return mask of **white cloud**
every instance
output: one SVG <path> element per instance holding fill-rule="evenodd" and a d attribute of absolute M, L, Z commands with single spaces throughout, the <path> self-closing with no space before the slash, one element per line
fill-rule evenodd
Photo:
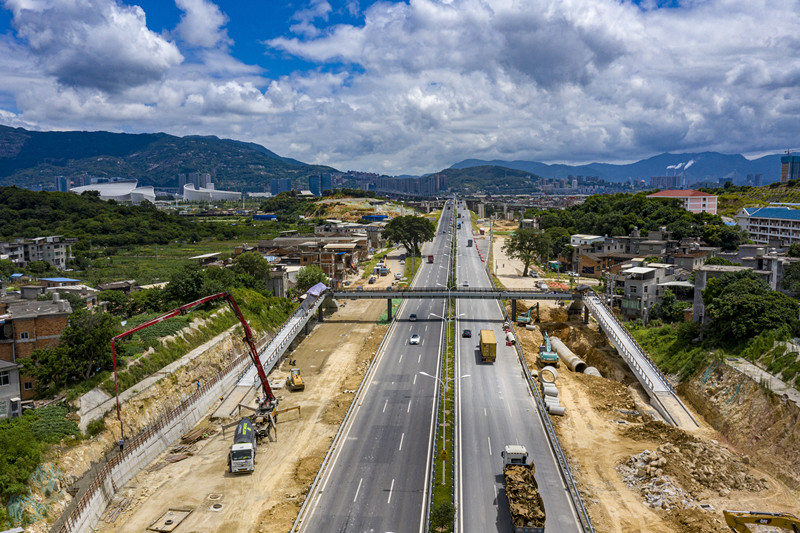
<path fill-rule="evenodd" d="M 313 66 L 278 79 L 231 56 L 226 14 L 208 0 L 177 0 L 184 15 L 174 34 L 183 50 L 147 29 L 142 11 L 110 0 L 6 0 L 5 6 L 13 11 L 17 39 L 0 39 L 0 106 L 10 94 L 17 106 L 0 115 L 0 122 L 33 123 L 42 128 L 84 128 L 216 135 L 257 142 L 278 153 L 312 163 L 390 173 L 431 173 L 466 157 L 554 161 L 633 160 L 663 151 L 696 150 L 753 153 L 795 145 L 800 131 L 800 29 L 797 0 L 707 0 L 664 9 L 654 0 L 641 7 L 622 0 L 416 0 L 375 3 L 363 8 L 352 0 L 341 8 L 352 16 L 364 14 L 359 25 L 331 24 L 334 14 L 327 0 L 312 0 L 293 17 L 292 33 L 266 41 L 270 52 L 300 59 Z"/>
<path fill-rule="evenodd" d="M 176 0 L 176 6 L 184 12 L 178 25 L 176 31 L 183 41 L 193 46 L 212 48 L 219 44 L 230 45 L 232 42 L 223 28 L 229 21 L 228 17 L 214 4 L 205 0 Z"/>
<path fill-rule="evenodd" d="M 46 74 L 53 76 L 64 86 L 93 88 L 114 92 L 160 79 L 168 69 L 180 63 L 183 57 L 174 45 L 146 28 L 145 13 L 137 6 L 128 7 L 101 0 L 6 0 L 5 6 L 14 13 L 13 23 L 18 35 L 28 46 L 28 53 L 41 67 Z"/>

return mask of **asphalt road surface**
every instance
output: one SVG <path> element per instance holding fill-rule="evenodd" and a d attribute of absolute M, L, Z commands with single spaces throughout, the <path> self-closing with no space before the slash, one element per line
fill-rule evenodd
<path fill-rule="evenodd" d="M 424 530 L 433 428 L 435 421 L 434 405 L 440 382 L 419 372 L 438 376 L 441 354 L 443 299 L 407 300 L 399 309 L 399 314 L 389 332 L 385 347 L 349 421 L 343 438 L 319 484 L 319 490 L 311 495 L 310 508 L 299 530 L 308 533 L 386 533 L 420 533 Z M 422 248 L 422 258 L 434 254 L 434 264 L 423 263 L 413 286 L 433 287 L 446 285 L 450 235 L 451 208 L 441 217 L 435 240 Z M 410 336 L 415 333 L 421 336 L 420 345 L 409 345 Z M 419 317 L 415 322 L 408 319 L 413 312 Z"/>
<path fill-rule="evenodd" d="M 505 345 L 502 314 L 498 302 L 493 300 L 466 300 L 456 304 L 458 341 L 458 376 L 459 389 L 457 412 L 457 438 L 460 444 L 458 454 L 457 522 L 459 533 L 511 532 L 512 528 L 502 480 L 503 462 L 501 455 L 505 444 L 523 444 L 536 468 L 535 476 L 544 502 L 546 514 L 546 532 L 551 533 L 572 533 L 583 531 L 551 450 L 534 400 L 531 395 L 514 348 Z M 470 222 L 465 222 L 458 234 L 456 279 L 460 288 L 466 281 L 471 288 L 491 286 L 484 264 L 478 254 L 478 246 L 485 260 L 488 253 L 488 240 L 476 240 L 474 247 L 467 247 L 467 239 L 474 239 Z M 479 334 L 480 329 L 492 329 L 497 340 L 497 357 L 494 363 L 480 363 Z M 469 213 L 461 206 L 462 220 L 469 221 Z M 472 330 L 472 338 L 461 337 L 464 329 Z"/>

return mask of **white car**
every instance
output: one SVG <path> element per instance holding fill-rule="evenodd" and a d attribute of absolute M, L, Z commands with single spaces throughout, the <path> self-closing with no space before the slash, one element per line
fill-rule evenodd
<path fill-rule="evenodd" d="M 421 341 L 420 336 L 417 334 L 412 334 L 409 341 L 409 344 L 414 345 L 419 345 Z"/>
<path fill-rule="evenodd" d="M 462 287 L 469 287 L 469 283 L 468 281 L 464 281 L 462 285 L 464 286 Z"/>

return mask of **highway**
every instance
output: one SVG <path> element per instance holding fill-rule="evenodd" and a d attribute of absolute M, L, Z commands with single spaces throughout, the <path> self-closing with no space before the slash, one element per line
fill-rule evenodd
<path fill-rule="evenodd" d="M 501 453 L 505 444 L 523 444 L 536 467 L 536 477 L 546 510 L 546 532 L 551 533 L 574 533 L 582 530 L 571 499 L 561 476 L 557 462 L 551 450 L 534 400 L 530 393 L 514 348 L 504 345 L 503 316 L 498 302 L 493 300 L 469 300 L 456 303 L 457 329 L 457 369 L 458 383 L 456 434 L 459 444 L 456 467 L 458 479 L 456 499 L 457 515 L 457 531 L 464 533 L 508 532 L 512 530 L 508 508 L 503 489 Z M 458 235 L 456 279 L 460 289 L 466 281 L 472 287 L 491 287 L 490 281 L 476 247 L 480 245 L 484 260 L 488 254 L 488 239 L 476 240 L 472 233 L 469 211 L 459 206 L 463 223 Z M 479 329 L 492 329 L 498 342 L 496 363 L 480 363 Z M 463 338 L 463 329 L 472 330 L 472 338 Z M 475 245 L 467 247 L 467 239 L 475 239 Z"/>
<path fill-rule="evenodd" d="M 419 372 L 438 377 L 441 359 L 442 320 L 433 315 L 443 316 L 444 299 L 408 300 L 402 304 L 373 370 L 367 379 L 357 404 L 344 430 L 345 435 L 310 499 L 310 507 L 298 531 L 313 533 L 377 532 L 422 533 L 425 525 L 435 402 L 440 382 Z M 448 233 L 453 210 L 445 210 L 433 241 L 423 246 L 422 256 L 435 255 L 434 264 L 424 262 L 414 282 L 414 286 L 446 286 L 449 245 L 452 235 Z M 421 336 L 421 345 L 409 345 L 409 339 L 415 333 Z M 417 314 L 418 321 L 408 320 L 411 313 Z"/>

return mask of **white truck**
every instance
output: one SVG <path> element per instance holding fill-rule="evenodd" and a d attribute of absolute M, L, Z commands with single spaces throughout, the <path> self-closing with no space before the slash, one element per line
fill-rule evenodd
<path fill-rule="evenodd" d="M 243 418 L 237 426 L 234 436 L 234 442 L 230 450 L 228 458 L 228 470 L 232 473 L 252 473 L 254 470 L 257 447 L 256 430 L 249 418 Z"/>
<path fill-rule="evenodd" d="M 506 498 L 508 502 L 512 525 L 513 533 L 544 533 L 545 519 L 544 505 L 534 477 L 535 467 L 528 463 L 528 453 L 525 446 L 517 444 L 506 445 L 501 453 L 504 464 L 503 475 Z"/>

